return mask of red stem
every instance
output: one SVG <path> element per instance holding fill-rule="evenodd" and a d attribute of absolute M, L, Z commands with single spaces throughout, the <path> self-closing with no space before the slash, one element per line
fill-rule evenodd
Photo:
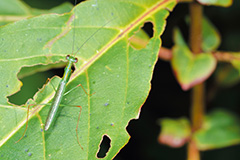
<path fill-rule="evenodd" d="M 238 60 L 238 61 L 240 60 L 240 56 L 237 55 L 239 54 L 235 54 L 239 52 L 223 51 L 214 51 L 213 53 L 212 51 L 212 55 L 216 58 L 217 61 L 222 62 L 230 62 L 234 60 Z M 158 58 L 166 61 L 170 61 L 172 58 L 172 50 L 164 47 L 161 47 L 160 51 L 159 52 Z"/>
<path fill-rule="evenodd" d="M 190 4 L 190 31 L 189 44 L 193 54 L 199 54 L 201 53 L 202 35 L 202 25 L 203 9 L 201 5 L 195 2 L 191 3 Z M 205 96 L 204 89 L 204 83 L 203 83 L 193 87 L 192 94 L 191 118 L 192 124 L 192 131 L 194 132 L 199 129 L 201 128 L 203 121 L 205 107 L 204 100 L 205 99 L 204 94 Z M 192 139 L 189 143 L 188 150 L 188 160 L 200 160 L 200 153 L 196 145 Z"/>

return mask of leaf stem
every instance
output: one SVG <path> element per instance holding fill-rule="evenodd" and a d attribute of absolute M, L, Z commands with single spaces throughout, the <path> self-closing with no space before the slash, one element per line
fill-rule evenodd
<path fill-rule="evenodd" d="M 189 44 L 193 54 L 199 54 L 201 53 L 202 33 L 202 26 L 203 8 L 201 5 L 195 2 L 193 2 L 189 4 L 190 16 L 190 27 Z M 205 107 L 204 100 L 205 91 L 204 87 L 204 83 L 203 83 L 193 87 L 192 94 L 191 118 L 192 124 L 192 132 L 194 132 L 199 129 L 201 128 L 203 120 Z M 192 139 L 189 143 L 188 148 L 188 160 L 200 160 L 200 153 L 196 145 Z"/>

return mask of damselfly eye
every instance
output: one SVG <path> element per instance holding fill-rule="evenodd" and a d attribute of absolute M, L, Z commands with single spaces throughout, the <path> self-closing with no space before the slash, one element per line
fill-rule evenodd
<path fill-rule="evenodd" d="M 77 63 L 78 61 L 78 59 L 76 57 L 74 60 L 74 63 Z"/>
<path fill-rule="evenodd" d="M 70 57 L 70 55 L 67 55 L 66 58 L 68 61 Z"/>

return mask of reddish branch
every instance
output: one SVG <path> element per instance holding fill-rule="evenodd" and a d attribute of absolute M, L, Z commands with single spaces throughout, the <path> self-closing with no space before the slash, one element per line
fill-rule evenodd
<path fill-rule="evenodd" d="M 233 60 L 239 60 L 240 62 L 240 56 L 233 54 L 236 52 L 226 52 L 216 51 L 218 52 L 214 52 L 213 54 L 215 58 L 219 61 L 226 62 L 231 62 Z"/>
<path fill-rule="evenodd" d="M 202 34 L 202 25 L 203 11 L 203 7 L 199 4 L 195 2 L 189 4 L 190 16 L 190 29 L 189 40 L 190 40 L 189 44 L 193 54 L 201 54 Z M 192 96 L 191 113 L 192 131 L 193 133 L 202 127 L 204 117 L 205 113 L 205 89 L 204 91 L 205 86 L 203 82 L 201 84 L 194 86 L 192 90 Z M 200 153 L 196 145 L 192 139 L 189 143 L 188 150 L 188 160 L 200 160 Z"/>
<path fill-rule="evenodd" d="M 233 60 L 239 60 L 240 62 L 240 54 L 239 56 L 234 54 L 235 52 L 218 51 L 217 51 L 213 52 L 212 53 L 214 57 L 215 57 L 217 61 L 222 62 L 231 62 Z M 158 54 L 159 59 L 161 59 L 166 61 L 170 61 L 172 58 L 172 50 L 164 47 L 161 47 L 160 51 L 159 52 L 159 56 Z"/>

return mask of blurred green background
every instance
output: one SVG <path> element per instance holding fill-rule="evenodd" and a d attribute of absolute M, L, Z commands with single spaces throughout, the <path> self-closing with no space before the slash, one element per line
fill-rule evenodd
<path fill-rule="evenodd" d="M 157 142 L 157 138 L 161 128 L 157 125 L 157 120 L 164 117 L 177 118 L 184 116 L 189 117 L 190 95 L 190 91 L 184 92 L 177 83 L 174 76 L 173 76 L 171 67 L 169 63 L 161 60 L 159 60 L 156 65 L 152 81 L 152 88 L 149 96 L 142 108 L 142 111 L 138 120 L 132 120 L 127 128 L 128 131 L 131 136 L 129 143 L 119 152 L 115 159 L 120 160 L 186 160 L 186 147 L 176 148 L 172 148 L 162 145 Z M 222 42 L 219 50 L 228 51 L 240 51 L 240 24 L 239 20 L 240 14 L 240 0 L 235 0 L 232 6 L 228 8 L 214 7 L 212 6 L 204 7 L 204 13 L 209 18 L 219 31 L 222 38 Z M 217 74 L 214 74 L 207 82 L 207 112 L 215 108 L 224 108 L 239 115 L 240 111 L 240 92 L 239 75 L 233 74 L 236 78 L 233 84 L 227 85 L 223 85 L 217 81 Z M 10 97 L 10 101 L 19 104 L 23 104 L 37 92 L 39 87 L 40 89 L 47 79 L 55 75 L 62 76 L 62 68 L 52 70 L 38 73 L 21 79 L 23 86 L 20 92 Z M 167 20 L 167 24 L 166 29 L 162 36 L 163 46 L 166 47 L 171 48 L 173 44 L 172 39 L 172 31 L 175 26 L 179 26 L 187 39 L 188 27 L 184 20 L 188 13 L 188 4 L 179 4 L 170 15 Z M 201 152 L 202 160 L 240 160 L 240 145 L 230 147 L 216 150 Z M 68 0 L 24 0 L 29 5 L 34 8 L 45 9 L 49 9 L 67 1 Z M 231 67 L 231 65 L 224 63 L 219 63 L 217 69 L 220 73 L 222 68 Z M 69 0 L 68 2 L 74 3 L 73 1 Z M 150 27 L 148 32 L 152 32 Z"/>

